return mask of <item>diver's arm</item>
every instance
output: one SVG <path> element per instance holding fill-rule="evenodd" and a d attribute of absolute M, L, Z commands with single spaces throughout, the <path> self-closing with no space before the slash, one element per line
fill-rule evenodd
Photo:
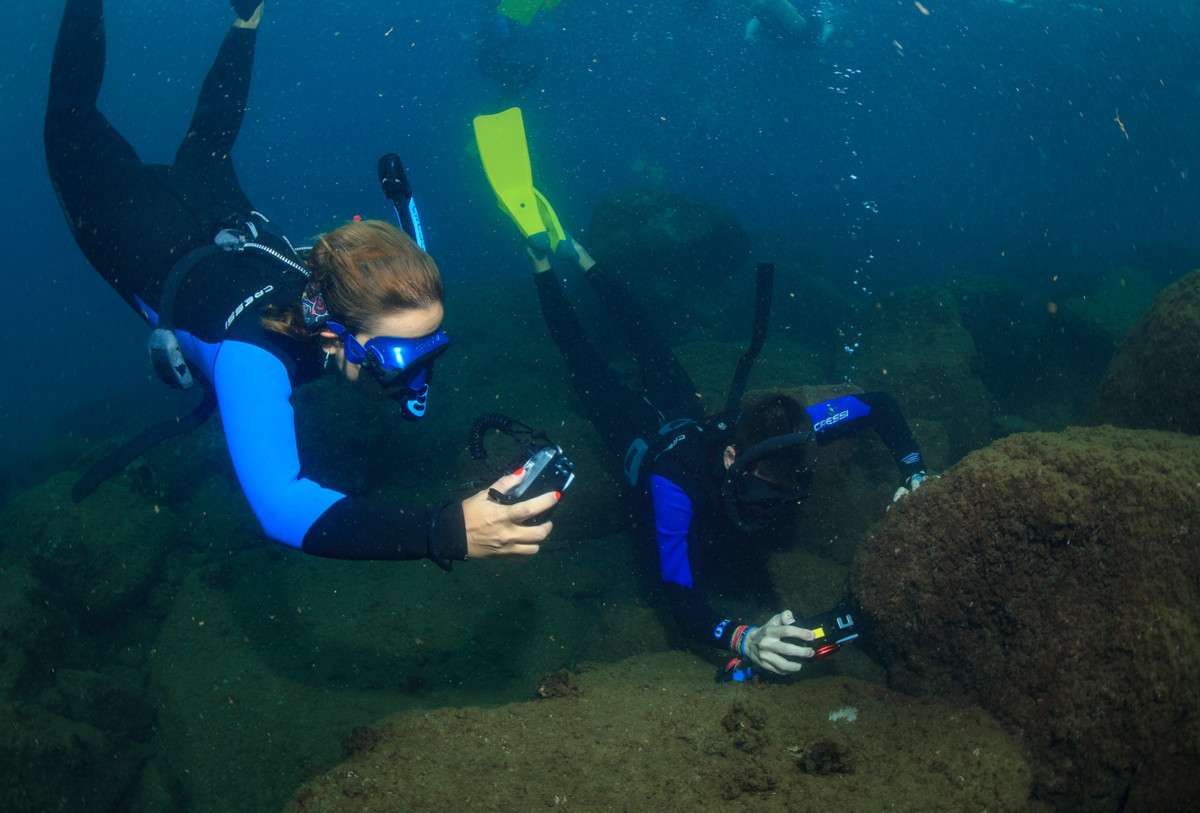
<path fill-rule="evenodd" d="M 743 626 L 719 614 L 709 606 L 704 591 L 695 585 L 694 572 L 695 566 L 688 554 L 688 538 L 693 514 L 692 501 L 681 487 L 661 475 L 651 474 L 646 481 L 653 506 L 656 538 L 664 587 L 673 614 L 680 627 L 693 637 L 717 648 L 729 650 L 734 633 Z"/>
<path fill-rule="evenodd" d="M 805 408 L 813 421 L 818 442 L 823 445 L 872 427 L 887 447 L 906 482 L 915 475 L 924 472 L 924 462 L 908 425 L 895 399 L 882 391 L 839 397 Z"/>
<path fill-rule="evenodd" d="M 213 377 L 229 451 L 242 488 L 267 537 L 317 556 L 346 559 L 416 559 L 428 556 L 436 561 L 466 558 L 467 547 L 462 506 L 457 501 L 439 506 L 436 521 L 430 508 L 394 505 L 348 496 L 301 477 L 291 400 L 292 388 L 283 364 L 265 349 L 243 342 L 222 342 L 213 367 Z"/>

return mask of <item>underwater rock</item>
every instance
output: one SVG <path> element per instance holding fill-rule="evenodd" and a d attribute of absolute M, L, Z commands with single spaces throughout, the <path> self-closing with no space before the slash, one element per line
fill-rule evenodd
<path fill-rule="evenodd" d="M 1192 769 L 1200 753 L 1200 437 L 1099 427 L 1010 436 L 974 453 L 897 505 L 859 552 L 853 567 L 852 590 L 873 631 L 871 638 L 895 688 L 941 696 L 966 695 L 1023 736 L 1035 774 L 1034 795 L 1064 810 L 1194 810 L 1200 801 L 1200 778 Z"/>
<path fill-rule="evenodd" d="M 740 269 L 749 256 L 751 245 L 750 238 L 731 212 L 711 204 L 664 190 L 643 188 L 626 190 L 607 197 L 597 203 L 587 235 L 587 247 L 604 267 L 631 279 L 664 278 L 674 283 L 715 282 L 725 279 Z"/>
<path fill-rule="evenodd" d="M 1094 414 L 1095 421 L 1120 426 L 1200 434 L 1200 275 L 1199 269 L 1163 290 L 1117 350 L 1099 389 Z"/>
<path fill-rule="evenodd" d="M 100 811 L 127 809 L 119 806 L 150 751 L 145 744 L 151 735 L 155 711 L 144 698 L 144 683 L 134 670 L 110 667 L 72 668 L 68 665 L 94 657 L 94 646 L 79 631 L 78 621 L 58 605 L 58 600 L 30 572 L 26 561 L 0 566 L 0 727 L 6 734 L 0 738 L 0 773 L 7 779 L 0 788 L 0 809 L 9 811 L 79 810 Z"/>
<path fill-rule="evenodd" d="M 1072 326 L 1073 332 L 1093 334 L 1096 343 L 1113 348 L 1128 335 L 1164 287 L 1148 271 L 1124 265 L 1106 274 L 1087 293 L 1067 298 L 1064 302 L 1058 302 L 1055 314 L 1058 320 Z"/>
<path fill-rule="evenodd" d="M 0 786 L 0 808 L 11 813 L 58 810 L 87 811 L 113 811 L 125 809 L 119 805 L 136 779 L 149 751 L 144 746 L 116 733 L 104 731 L 84 722 L 70 720 L 31 705 L 0 703 L 0 726 L 6 734 L 0 741 L 0 772 L 6 779 Z"/>
<path fill-rule="evenodd" d="M 0 568 L 0 701 L 23 700 L 31 698 L 55 680 L 56 669 L 61 665 L 64 653 L 70 649 L 78 637 L 74 619 L 54 602 L 47 600 L 46 591 L 29 570 L 27 562 L 7 564 Z"/>
<path fill-rule="evenodd" d="M 286 811 L 521 810 L 560 806 L 591 810 L 705 810 L 709 809 L 832 810 L 1024 811 L 1031 777 L 1018 745 L 982 709 L 935 700 L 916 700 L 864 681 L 837 677 L 755 684 L 714 684 L 712 664 L 680 651 L 637 657 L 579 672 L 572 693 L 493 708 L 446 708 L 403 712 L 372 725 L 372 747 L 301 786 Z M 829 713 L 851 704 L 858 709 L 857 720 L 829 720 Z"/>
<path fill-rule="evenodd" d="M 0 516 L 0 554 L 6 559 L 27 558 L 33 573 L 55 597 L 55 603 L 76 615 L 85 626 L 101 626 L 142 600 L 154 583 L 176 527 L 172 511 L 135 492 L 126 479 L 114 476 L 80 504 L 74 503 L 69 493 L 77 475 L 63 472 L 13 501 Z"/>
<path fill-rule="evenodd" d="M 993 406 L 987 390 L 973 370 L 977 350 L 970 334 L 964 329 L 955 298 L 942 288 L 924 285 L 902 288 L 880 298 L 871 320 L 863 329 L 862 347 L 852 357 L 855 382 L 865 390 L 885 390 L 899 402 L 907 420 L 922 418 L 939 422 L 949 441 L 949 460 L 957 460 L 971 450 L 985 446 L 993 437 Z"/>
<path fill-rule="evenodd" d="M 991 395 L 1006 409 L 1017 409 L 1031 400 L 1045 398 L 1045 382 L 1039 373 L 1045 362 L 1043 336 L 1047 315 L 1043 306 L 1040 313 L 1030 307 L 1023 292 L 1009 281 L 984 275 L 962 274 L 946 280 L 942 285 L 954 299 L 961 317 L 962 326 L 970 333 L 976 350 L 975 369 Z"/>

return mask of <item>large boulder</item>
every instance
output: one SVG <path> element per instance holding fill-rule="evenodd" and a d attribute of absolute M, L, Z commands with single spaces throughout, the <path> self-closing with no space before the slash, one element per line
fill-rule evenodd
<path fill-rule="evenodd" d="M 1163 290 L 1119 347 L 1100 386 L 1094 415 L 1097 421 L 1127 427 L 1155 429 L 1200 434 L 1200 314 L 1200 269 L 1195 271 Z"/>
<path fill-rule="evenodd" d="M 1024 735 L 1034 769 L 1035 795 L 1065 810 L 1183 810 L 1200 805 L 1200 663 L 1200 437 L 1103 427 L 1011 436 L 973 454 L 896 506 L 855 557 L 851 587 L 872 628 L 872 639 L 895 687 L 912 692 L 966 696 Z"/>

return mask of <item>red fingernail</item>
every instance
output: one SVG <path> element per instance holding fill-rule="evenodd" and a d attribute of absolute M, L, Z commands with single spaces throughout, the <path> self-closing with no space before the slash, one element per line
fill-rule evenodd
<path fill-rule="evenodd" d="M 560 500 L 562 495 L 561 492 L 555 491 L 555 496 L 556 500 Z"/>
<path fill-rule="evenodd" d="M 526 468 L 522 467 L 513 472 L 514 476 L 518 475 L 522 475 L 524 473 L 525 469 Z"/>

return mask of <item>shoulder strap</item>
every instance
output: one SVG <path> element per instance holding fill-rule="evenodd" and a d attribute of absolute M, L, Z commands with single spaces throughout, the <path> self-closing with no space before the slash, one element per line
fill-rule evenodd
<path fill-rule="evenodd" d="M 150 359 L 159 378 L 172 387 L 179 389 L 191 389 L 196 381 L 187 364 L 173 331 L 174 302 L 180 285 L 189 272 L 203 259 L 224 250 L 220 245 L 210 244 L 191 250 L 173 265 L 164 280 L 157 313 L 158 320 L 156 329 L 152 331 L 149 341 Z"/>
<path fill-rule="evenodd" d="M 238 215 L 225 221 L 234 225 L 219 229 L 212 242 L 189 251 L 172 266 L 163 282 L 157 313 L 158 323 L 149 340 L 149 351 L 153 366 L 160 379 L 174 388 L 189 389 L 194 386 L 195 379 L 187 364 L 174 333 L 174 310 L 176 297 L 183 280 L 203 260 L 219 252 L 252 250 L 264 254 L 272 260 L 308 276 L 308 270 L 303 259 L 290 242 L 265 215 L 252 210 L 248 215 Z"/>

